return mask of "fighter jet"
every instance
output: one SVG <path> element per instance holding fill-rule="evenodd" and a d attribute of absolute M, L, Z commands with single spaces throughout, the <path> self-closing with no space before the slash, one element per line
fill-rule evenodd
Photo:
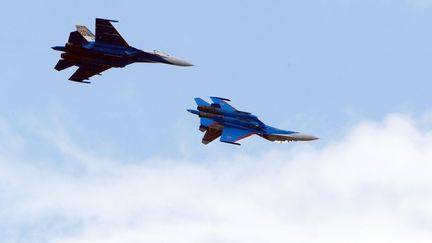
<path fill-rule="evenodd" d="M 206 133 L 205 134 L 202 140 L 202 144 L 207 144 L 219 137 L 221 142 L 238 145 L 240 145 L 237 141 L 255 134 L 273 142 L 309 141 L 318 139 L 317 137 L 293 131 L 289 131 L 283 130 L 266 125 L 255 116 L 248 112 L 240 111 L 228 104 L 229 99 L 214 97 L 210 97 L 213 102 L 212 105 L 200 98 L 194 98 L 197 105 L 197 110 L 188 109 L 187 111 L 200 117 L 200 123 L 199 130 Z"/>
<path fill-rule="evenodd" d="M 180 66 L 193 66 L 190 63 L 157 50 L 153 51 L 143 51 L 129 45 L 122 37 L 110 22 L 119 22 L 114 20 L 96 18 L 96 36 L 87 27 L 79 25 L 75 26 L 77 30 L 70 33 L 68 42 L 63 46 L 54 46 L 52 49 L 63 52 L 60 59 L 55 67 L 56 70 L 60 71 L 73 66 L 79 66 L 78 70 L 68 80 L 85 83 L 91 83 L 84 81 L 95 75 L 99 75 L 103 72 L 113 67 L 124 67 L 135 62 L 154 63 L 162 63 Z"/>

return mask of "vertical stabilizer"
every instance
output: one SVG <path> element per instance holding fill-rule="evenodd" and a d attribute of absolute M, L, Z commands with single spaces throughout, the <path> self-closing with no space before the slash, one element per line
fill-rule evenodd
<path fill-rule="evenodd" d="M 72 33 L 71 31 L 68 41 L 68 43 L 79 45 L 84 45 L 90 43 L 77 31 L 73 31 Z"/>
<path fill-rule="evenodd" d="M 95 41 L 95 36 L 86 26 L 80 25 L 76 25 L 76 30 L 89 42 Z"/>
<path fill-rule="evenodd" d="M 200 98 L 196 98 L 194 99 L 197 105 L 200 106 L 210 106 L 210 104 L 204 100 Z"/>

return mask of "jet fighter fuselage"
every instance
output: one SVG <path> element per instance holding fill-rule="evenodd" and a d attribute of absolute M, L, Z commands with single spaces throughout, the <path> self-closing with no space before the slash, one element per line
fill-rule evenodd
<path fill-rule="evenodd" d="M 71 81 L 84 82 L 92 76 L 97 75 L 106 70 L 113 67 L 121 68 L 136 62 L 149 63 L 161 63 L 182 66 L 192 66 L 192 64 L 178 58 L 169 55 L 160 51 L 143 51 L 131 46 L 124 40 L 111 23 L 117 21 L 102 19 L 96 19 L 96 36 L 92 33 L 84 26 L 77 25 L 77 31 L 71 32 L 67 43 L 63 46 L 54 46 L 52 49 L 63 52 L 60 60 L 54 68 L 59 71 L 72 66 L 79 66 L 80 68 L 70 78 Z"/>
<path fill-rule="evenodd" d="M 136 62 L 149 63 L 162 63 L 180 66 L 191 66 L 192 64 L 177 58 L 171 57 L 171 56 L 160 51 L 143 51 L 133 47 L 122 47 L 112 45 L 100 44 L 94 42 L 83 45 L 68 43 L 64 46 L 58 46 L 52 47 L 52 49 L 63 52 L 60 56 L 65 60 L 75 62 L 78 67 L 81 64 L 86 64 L 105 65 L 115 67 L 125 67 L 125 66 Z"/>
<path fill-rule="evenodd" d="M 236 142 L 254 134 L 258 135 L 270 141 L 277 142 L 304 141 L 308 141 L 318 139 L 317 137 L 293 131 L 283 130 L 269 126 L 260 121 L 256 116 L 251 114 L 252 113 L 237 110 L 227 103 L 228 99 L 215 97 L 210 97 L 214 103 L 210 104 L 199 98 L 195 98 L 197 105 L 197 110 L 188 109 L 187 111 L 200 117 L 200 123 L 199 131 L 206 132 L 202 140 L 202 143 L 207 144 L 220 136 L 221 136 L 220 141 L 222 142 L 240 145 Z"/>

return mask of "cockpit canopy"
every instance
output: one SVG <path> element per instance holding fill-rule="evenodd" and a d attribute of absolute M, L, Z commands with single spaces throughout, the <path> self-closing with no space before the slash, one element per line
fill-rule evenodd
<path fill-rule="evenodd" d="M 164 57 L 168 57 L 170 55 L 166 53 L 158 50 L 154 50 L 153 53 L 156 55 Z"/>

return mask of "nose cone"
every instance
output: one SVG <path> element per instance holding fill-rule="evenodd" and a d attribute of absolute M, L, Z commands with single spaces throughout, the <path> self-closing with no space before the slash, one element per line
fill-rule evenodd
<path fill-rule="evenodd" d="M 170 64 L 180 66 L 192 66 L 194 65 L 186 61 L 179 58 L 174 57 L 170 56 L 168 57 L 167 57 L 164 59 L 170 63 Z"/>
<path fill-rule="evenodd" d="M 293 138 L 297 141 L 310 141 L 319 139 L 320 138 L 311 135 L 300 133 L 294 133 L 296 134 L 292 134 L 289 136 Z"/>

